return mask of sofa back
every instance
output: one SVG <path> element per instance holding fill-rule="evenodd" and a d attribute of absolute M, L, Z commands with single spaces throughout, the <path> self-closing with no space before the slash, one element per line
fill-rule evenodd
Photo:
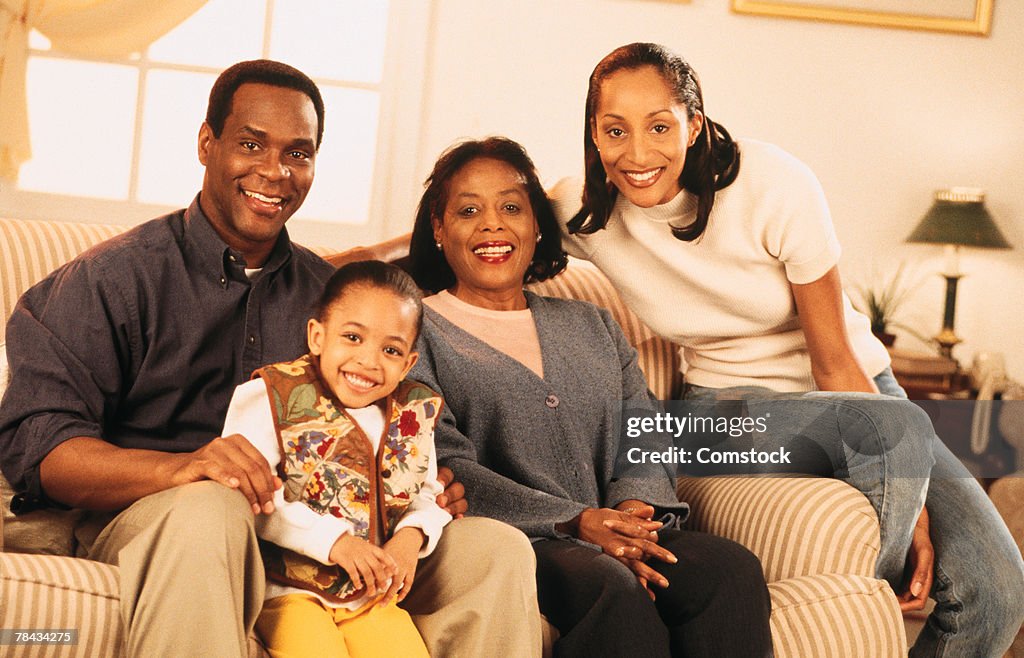
<path fill-rule="evenodd" d="M 4 342 L 6 322 L 20 296 L 29 288 L 55 269 L 95 244 L 114 236 L 128 228 L 124 226 L 43 221 L 30 221 L 0 218 L 0 318 L 4 319 L 0 330 L 0 343 Z"/>

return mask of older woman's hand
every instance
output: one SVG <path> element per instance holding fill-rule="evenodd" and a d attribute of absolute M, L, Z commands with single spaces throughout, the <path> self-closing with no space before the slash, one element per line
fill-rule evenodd
<path fill-rule="evenodd" d="M 678 560 L 670 551 L 658 545 L 658 537 L 656 531 L 662 527 L 661 523 L 616 510 L 605 508 L 591 508 L 583 511 L 579 516 L 577 538 L 598 545 L 606 553 L 613 557 L 642 561 L 653 557 L 668 563 L 674 563 Z"/>

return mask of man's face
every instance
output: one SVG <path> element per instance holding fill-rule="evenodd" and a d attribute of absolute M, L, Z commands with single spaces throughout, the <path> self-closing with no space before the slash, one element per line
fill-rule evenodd
<path fill-rule="evenodd" d="M 199 133 L 199 160 L 206 168 L 200 200 L 200 205 L 221 238 L 231 247 L 242 253 L 248 267 L 261 267 L 266 260 L 284 224 L 302 204 L 312 184 L 316 152 L 317 116 L 312 100 L 302 91 L 259 83 L 245 83 L 235 91 L 230 112 L 218 138 L 205 122 Z"/>

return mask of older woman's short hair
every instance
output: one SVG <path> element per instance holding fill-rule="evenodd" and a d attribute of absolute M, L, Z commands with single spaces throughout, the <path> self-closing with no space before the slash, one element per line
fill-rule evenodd
<path fill-rule="evenodd" d="M 441 155 L 425 183 L 425 189 L 417 210 L 410 246 L 410 273 L 422 289 L 435 292 L 452 287 L 455 283 L 455 276 L 443 252 L 436 248 L 432 220 L 443 218 L 451 180 L 467 164 L 478 159 L 487 158 L 504 162 L 521 174 L 524 180 L 532 210 L 538 223 L 541 239 L 536 248 L 533 259 L 524 277 L 524 283 L 543 281 L 561 272 L 566 267 L 567 259 L 561 247 L 560 233 L 551 204 L 541 184 L 533 162 L 521 144 L 504 137 L 490 137 L 483 140 L 468 140 L 452 146 Z"/>

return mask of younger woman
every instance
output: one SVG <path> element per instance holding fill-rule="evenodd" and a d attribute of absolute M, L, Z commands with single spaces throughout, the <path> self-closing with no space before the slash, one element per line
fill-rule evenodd
<path fill-rule="evenodd" d="M 825 457 L 823 470 L 804 471 L 843 478 L 867 496 L 879 514 L 882 545 L 876 572 L 899 592 L 903 609 L 921 609 L 930 593 L 937 604 L 913 649 L 912 656 L 998 656 L 1008 647 L 1024 618 L 1024 565 L 1009 533 L 982 488 L 937 437 L 926 414 L 909 402 L 892 374 L 886 349 L 871 335 L 867 319 L 853 310 L 842 291 L 838 269 L 839 247 L 821 186 L 807 166 L 775 146 L 753 140 L 735 141 L 724 127 L 707 117 L 696 73 L 680 56 L 657 44 L 635 43 L 614 50 L 595 66 L 588 87 L 584 141 L 586 179 L 582 190 L 560 183 L 555 204 L 569 254 L 591 260 L 608 276 L 630 308 L 658 334 L 681 345 L 689 399 L 796 400 L 772 418 L 771 431 L 780 437 L 797 437 Z"/>
<path fill-rule="evenodd" d="M 374 260 L 343 265 L 330 279 L 306 331 L 310 353 L 293 362 L 271 365 L 257 371 L 253 380 L 236 388 L 226 419 L 224 434 L 242 434 L 263 454 L 284 483 L 274 494 L 275 512 L 257 519 L 257 534 L 266 541 L 263 552 L 269 582 L 257 629 L 273 656 L 427 657 L 426 649 L 407 612 L 397 607 L 412 587 L 418 559 L 430 554 L 450 516 L 434 503 L 442 489 L 437 479 L 432 432 L 443 402 L 431 389 L 405 378 L 418 356 L 414 348 L 423 318 L 419 290 L 409 276 L 398 268 Z"/>

